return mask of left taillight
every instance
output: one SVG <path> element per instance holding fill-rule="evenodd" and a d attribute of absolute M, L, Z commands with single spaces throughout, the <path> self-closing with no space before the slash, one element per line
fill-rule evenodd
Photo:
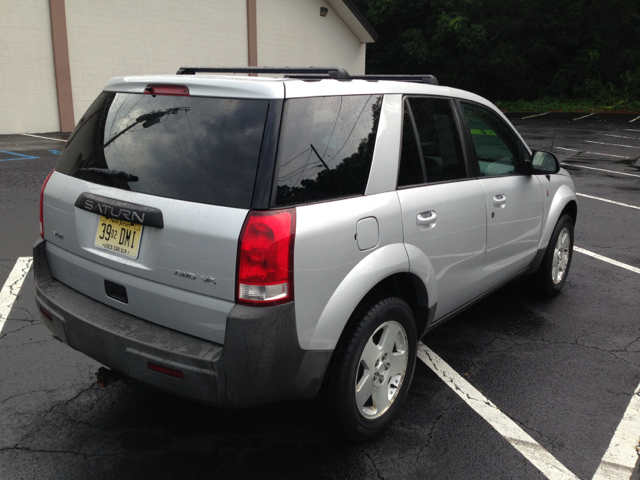
<path fill-rule="evenodd" d="M 55 170 L 52 170 L 47 176 L 44 181 L 41 188 L 40 199 L 39 221 L 39 225 L 40 233 L 41 237 L 44 238 L 43 217 L 43 204 L 44 192 L 47 184 L 50 178 Z"/>
<path fill-rule="evenodd" d="M 253 211 L 249 212 L 241 233 L 238 256 L 237 295 L 237 303 L 254 306 L 263 305 L 276 305 L 293 301 L 293 252 L 294 246 L 296 213 L 295 208 L 265 212 Z"/>

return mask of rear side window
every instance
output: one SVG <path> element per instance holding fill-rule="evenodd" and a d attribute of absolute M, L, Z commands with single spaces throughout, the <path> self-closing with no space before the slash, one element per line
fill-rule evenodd
<path fill-rule="evenodd" d="M 258 161 L 269 102 L 265 100 L 228 99 L 181 96 L 130 94 L 103 92 L 83 116 L 63 151 L 56 169 L 61 172 L 90 182 L 153 195 L 201 203 L 250 209 Z M 123 172 L 134 176 L 138 179 L 100 173 L 99 169 Z"/>
<path fill-rule="evenodd" d="M 382 100 L 382 96 L 365 95 L 290 99 L 285 102 L 278 154 L 278 177 L 275 204 L 279 206 L 299 204 L 364 194 L 371 164 Z"/>
<path fill-rule="evenodd" d="M 417 185 L 462 179 L 467 178 L 465 162 L 450 100 L 438 98 L 418 97 L 405 98 L 402 149 L 398 180 L 398 187 Z"/>

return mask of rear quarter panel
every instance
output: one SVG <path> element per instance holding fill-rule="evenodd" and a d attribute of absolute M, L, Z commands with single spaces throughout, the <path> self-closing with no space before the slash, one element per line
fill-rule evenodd
<path fill-rule="evenodd" d="M 351 314 L 366 293 L 381 280 L 394 273 L 408 270 L 408 258 L 403 243 L 400 205 L 397 195 L 395 191 L 379 194 L 297 207 L 296 232 L 294 255 L 294 290 L 298 338 L 301 348 L 309 350 L 326 350 L 334 348 Z M 359 249 L 356 234 L 358 220 L 375 217 L 379 226 L 379 237 L 377 245 L 364 251 Z"/>

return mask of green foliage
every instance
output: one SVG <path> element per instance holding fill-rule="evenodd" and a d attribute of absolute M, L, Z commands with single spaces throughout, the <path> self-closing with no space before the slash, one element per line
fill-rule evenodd
<path fill-rule="evenodd" d="M 602 105 L 631 104 L 640 96 L 640 2 L 636 0 L 354 0 L 380 35 L 379 41 L 368 47 L 367 69 L 368 73 L 433 73 L 444 84 L 473 91 L 490 98 L 504 100 L 544 98 L 591 99 Z"/>

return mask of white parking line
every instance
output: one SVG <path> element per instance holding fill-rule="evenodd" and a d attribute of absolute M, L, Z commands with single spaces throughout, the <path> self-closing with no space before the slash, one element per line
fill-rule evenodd
<path fill-rule="evenodd" d="M 586 143 L 598 144 L 602 145 L 613 146 L 629 148 L 640 149 L 640 146 L 631 146 L 627 145 L 619 144 L 608 143 L 595 141 L 585 140 Z"/>
<path fill-rule="evenodd" d="M 640 116 L 639 116 L 635 118 L 628 123 L 631 123 L 637 121 L 639 118 L 640 120 Z"/>
<path fill-rule="evenodd" d="M 604 136 L 606 136 L 618 138 L 632 139 L 636 140 L 640 140 L 640 137 L 634 137 L 618 135 L 608 134 L 604 134 Z"/>
<path fill-rule="evenodd" d="M 611 157 L 621 158 L 625 159 L 629 159 L 629 157 L 627 156 L 621 156 L 617 155 L 600 153 L 574 149 L 563 147 L 555 146 L 552 148 L 558 149 L 576 152 L 581 153 L 586 153 L 596 155 Z"/>
<path fill-rule="evenodd" d="M 66 143 L 67 141 L 68 140 L 52 138 L 48 137 L 41 136 L 30 134 L 22 134 L 20 135 L 26 136 L 43 139 L 64 142 Z"/>
<path fill-rule="evenodd" d="M 637 449 L 640 432 L 640 384 L 636 389 L 626 410 L 622 420 L 617 428 L 608 448 L 601 460 L 599 467 L 594 475 L 593 480 L 615 480 L 623 478 L 630 478 L 638 460 L 638 453 Z"/>
<path fill-rule="evenodd" d="M 622 203 L 602 198 L 584 194 L 578 193 L 575 194 L 578 196 L 593 199 L 622 206 L 634 209 L 640 210 L 640 207 Z"/>
<path fill-rule="evenodd" d="M 583 153 L 608 157 L 612 157 L 625 159 L 629 159 L 629 157 L 627 156 L 615 155 L 607 153 L 594 152 L 588 151 L 580 151 Z"/>
<path fill-rule="evenodd" d="M 522 119 L 527 119 L 541 116 L 546 115 L 550 112 L 546 112 L 544 113 L 538 114 L 525 117 L 520 118 Z"/>
<path fill-rule="evenodd" d="M 581 168 L 605 172 L 628 176 L 640 178 L 640 175 L 627 173 L 625 172 L 613 171 L 594 167 L 590 167 L 582 165 L 566 164 L 563 163 L 562 166 L 567 166 L 572 167 Z"/>
<path fill-rule="evenodd" d="M 591 116 L 595 115 L 595 113 L 593 113 L 580 117 L 572 119 L 574 120 L 578 120 L 590 117 Z"/>
<path fill-rule="evenodd" d="M 640 268 L 634 267 L 612 259 L 598 254 L 584 249 L 576 246 L 574 246 L 573 250 L 586 255 L 590 256 L 594 258 L 628 270 L 638 274 L 640 274 Z"/>
<path fill-rule="evenodd" d="M 640 132 L 640 130 L 636 129 L 624 129 L 625 131 Z M 639 116 L 638 118 L 640 118 Z"/>
<path fill-rule="evenodd" d="M 15 264 L 0 293 L 0 332 L 1 332 L 11 310 L 11 308 L 19 292 L 23 282 L 32 264 L 32 257 L 20 257 Z"/>
<path fill-rule="evenodd" d="M 496 406 L 449 366 L 443 359 L 421 342 L 419 342 L 417 356 L 448 386 L 542 473 L 550 480 L 578 478 Z M 617 480 L 631 477 L 635 468 L 640 450 L 640 384 L 634 392 L 630 402 L 592 480 Z M 581 248 L 573 246 L 575 251 L 628 270 L 640 274 L 640 269 Z M 607 201 L 599 198 L 582 195 L 591 198 Z"/>
<path fill-rule="evenodd" d="M 549 479 L 553 480 L 568 479 L 576 480 L 578 478 L 505 414 L 500 411 L 496 406 L 456 372 L 443 360 L 420 341 L 417 356 L 461 398 L 542 473 Z"/>

